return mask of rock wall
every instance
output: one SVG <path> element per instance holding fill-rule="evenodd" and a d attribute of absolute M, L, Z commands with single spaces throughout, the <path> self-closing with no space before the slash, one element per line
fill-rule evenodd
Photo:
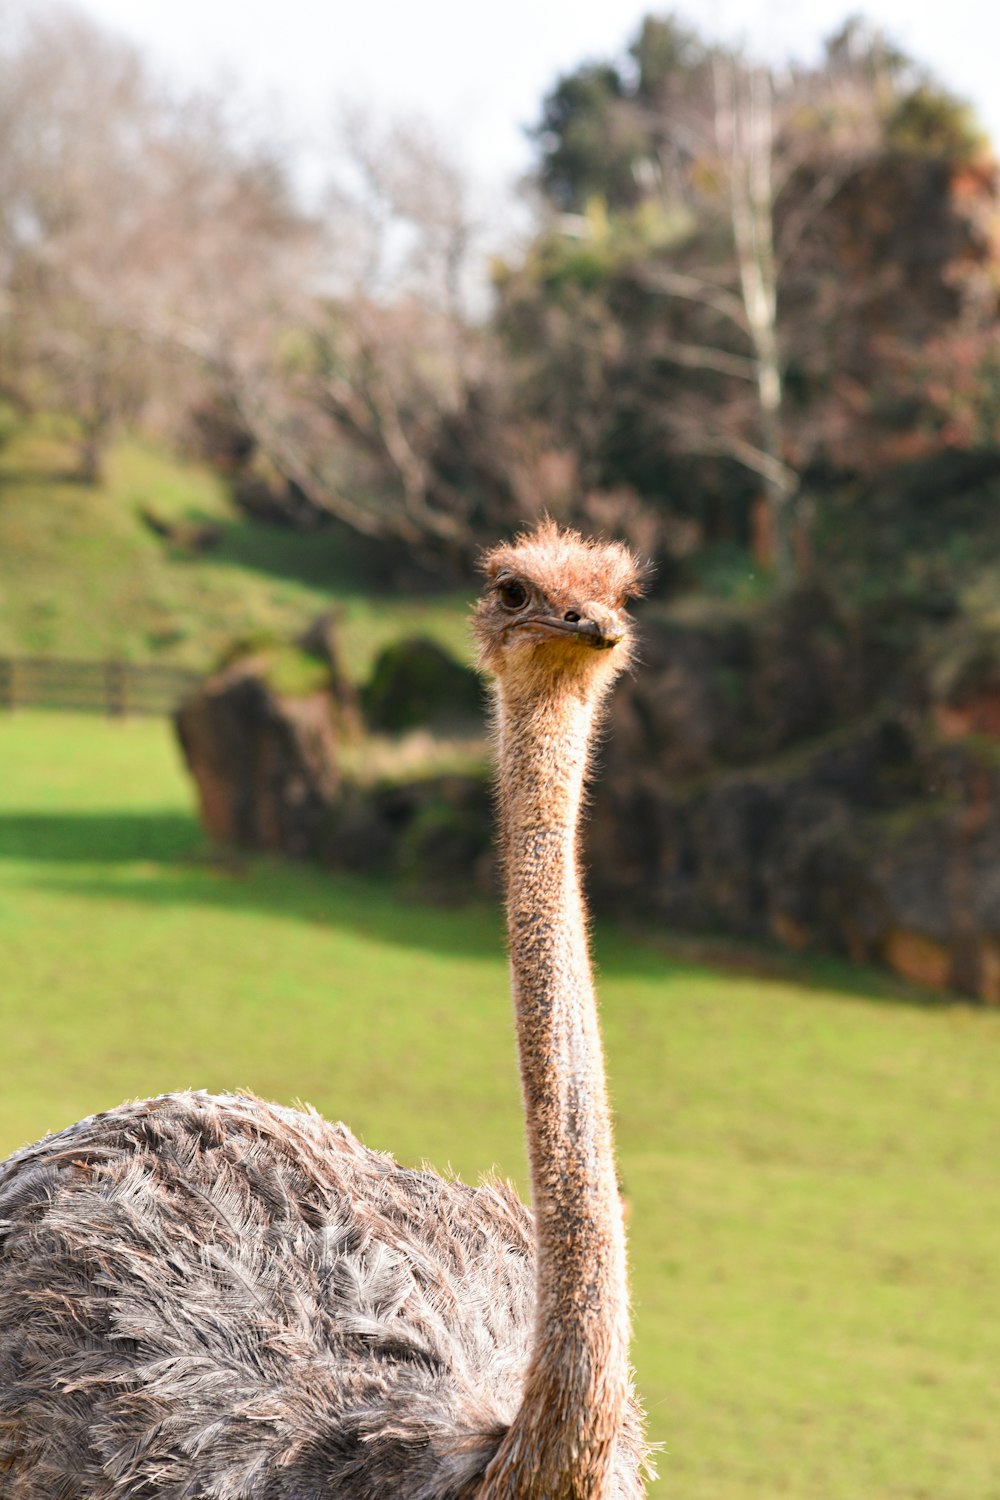
<path fill-rule="evenodd" d="M 940 619 L 884 601 L 854 618 L 840 613 L 821 589 L 809 589 L 751 620 L 715 616 L 699 624 L 649 619 L 643 624 L 642 669 L 617 689 L 586 836 L 589 885 L 597 905 L 681 928 L 725 931 L 884 963 L 913 980 L 1000 1003 L 1000 643 L 957 618 Z M 413 878 L 425 892 L 449 894 L 495 886 L 489 786 L 483 776 L 440 776 L 362 788 L 338 772 L 339 743 L 349 724 L 332 693 L 287 700 L 271 690 L 255 662 L 246 660 L 206 683 L 178 714 L 178 732 L 198 789 L 204 825 L 218 840 Z"/>
<path fill-rule="evenodd" d="M 252 658 L 242 660 L 209 680 L 180 707 L 174 721 L 185 759 L 196 785 L 202 824 L 213 839 L 243 848 L 285 852 L 301 858 L 316 853 L 339 786 L 336 722 L 328 693 L 319 692 L 302 699 L 282 698 L 268 686 L 258 661 Z"/>
<path fill-rule="evenodd" d="M 1000 645 L 975 638 L 956 621 L 943 632 L 881 607 L 869 617 L 847 621 L 821 602 L 801 595 L 755 627 L 680 628 L 652 623 L 646 630 L 643 671 L 617 691 L 603 775 L 596 789 L 588 844 L 592 884 L 599 904 L 643 913 L 670 926 L 721 930 L 882 962 L 913 980 L 1000 1003 Z"/>
<path fill-rule="evenodd" d="M 269 683 L 267 659 L 250 655 L 205 681 L 178 709 L 174 725 L 189 770 L 196 785 L 201 822 L 212 840 L 241 849 L 277 852 L 345 868 L 412 878 L 430 895 L 451 896 L 475 887 L 489 891 L 495 886 L 490 789 L 484 775 L 441 775 L 361 786 L 342 775 L 341 746 L 359 735 L 354 699 L 336 682 L 302 697 L 283 695 Z M 479 712 L 478 694 L 471 700 L 472 712 Z"/>

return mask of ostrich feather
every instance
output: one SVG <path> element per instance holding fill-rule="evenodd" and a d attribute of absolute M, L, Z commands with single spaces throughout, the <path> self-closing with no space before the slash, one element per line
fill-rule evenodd
<path fill-rule="evenodd" d="M 180 1094 L 140 1103 L 81 1122 L 11 1157 L 0 1174 L 0 1498 L 11 1500 L 328 1500 L 332 1497 L 460 1500 L 473 1493 L 518 1407 L 531 1338 L 534 1300 L 533 1231 L 530 1216 L 504 1182 L 473 1187 L 404 1168 L 361 1145 L 345 1127 L 241 1095 Z"/>

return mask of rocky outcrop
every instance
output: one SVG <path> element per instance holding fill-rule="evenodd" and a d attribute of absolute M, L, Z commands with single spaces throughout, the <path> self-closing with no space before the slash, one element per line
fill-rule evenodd
<path fill-rule="evenodd" d="M 395 875 L 418 882 L 423 892 L 440 897 L 494 886 L 490 789 L 485 775 L 444 775 L 361 782 L 345 777 L 341 769 L 345 742 L 356 740 L 361 726 L 355 694 L 340 672 L 336 620 L 323 616 L 297 644 L 323 667 L 322 685 L 309 692 L 279 690 L 283 664 L 264 654 L 246 655 L 206 681 L 181 706 L 175 716 L 176 734 L 197 789 L 201 822 L 212 840 L 243 849 L 280 852 L 298 858 L 314 858 L 333 866 Z M 417 642 L 419 648 L 392 659 L 393 677 L 409 715 L 415 701 L 438 707 L 441 683 L 452 686 L 458 673 L 465 718 L 479 710 L 478 679 L 453 662 L 451 676 L 441 669 L 439 648 L 434 647 L 429 678 L 427 643 Z M 417 664 L 410 688 L 399 676 L 399 660 Z"/>
<path fill-rule="evenodd" d="M 596 789 L 590 838 L 591 876 L 600 903 L 653 916 L 672 926 L 723 930 L 885 963 L 910 979 L 1000 1003 L 1000 652 L 956 625 L 930 645 L 909 617 L 895 618 L 882 606 L 869 618 L 846 622 L 833 611 L 795 600 L 743 636 L 730 627 L 691 631 L 653 624 L 647 631 L 644 671 L 619 689 L 603 777 Z"/>
<path fill-rule="evenodd" d="M 885 601 L 852 619 L 814 587 L 756 618 L 716 616 L 699 622 L 646 620 L 640 672 L 620 685 L 611 707 L 612 722 L 587 830 L 589 885 L 598 906 L 681 928 L 724 931 L 886 964 L 909 979 L 1000 1003 L 1000 640 L 953 619 L 924 618 L 912 604 Z M 332 684 L 304 697 L 281 696 L 268 682 L 264 663 L 244 660 L 208 682 L 178 715 L 178 731 L 198 787 L 204 825 L 217 839 L 413 880 L 423 893 L 450 895 L 494 886 L 489 779 L 484 775 L 418 777 L 361 785 L 340 774 L 340 745 L 356 731 L 356 709 L 347 686 L 336 687 L 335 629 L 327 620 L 318 636 L 300 642 L 328 664 Z M 386 660 L 379 693 L 362 695 L 391 718 L 398 696 L 408 725 L 428 692 L 424 645 Z M 450 681 L 435 658 L 432 682 Z M 413 681 L 394 675 L 415 660 Z"/>
<path fill-rule="evenodd" d="M 245 658 L 207 681 L 177 709 L 175 724 L 183 753 L 196 785 L 202 824 L 213 839 L 247 849 L 281 851 L 300 857 L 316 854 L 320 849 L 331 806 L 338 792 L 337 739 L 331 701 L 326 691 L 298 699 L 283 698 L 269 687 L 259 659 Z"/>
<path fill-rule="evenodd" d="M 321 853 L 325 861 L 335 866 L 400 877 L 418 885 L 422 893 L 435 897 L 464 896 L 475 890 L 486 893 L 496 890 L 490 787 L 486 777 L 469 774 L 426 777 L 399 783 L 385 783 L 368 788 L 348 784 L 331 810 Z"/>

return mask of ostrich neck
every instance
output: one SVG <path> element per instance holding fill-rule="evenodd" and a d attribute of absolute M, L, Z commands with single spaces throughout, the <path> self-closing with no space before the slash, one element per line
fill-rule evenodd
<path fill-rule="evenodd" d="M 501 688 L 498 702 L 500 810 L 512 979 L 537 1236 L 537 1304 L 535 1340 L 521 1407 L 487 1475 L 482 1499 L 602 1500 L 608 1493 L 614 1448 L 629 1387 L 627 1301 L 623 1228 L 576 844 L 595 704 L 565 691 L 513 701 Z"/>

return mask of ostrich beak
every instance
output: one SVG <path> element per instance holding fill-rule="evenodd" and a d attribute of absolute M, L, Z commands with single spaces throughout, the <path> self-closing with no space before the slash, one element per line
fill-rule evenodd
<path fill-rule="evenodd" d="M 563 616 L 536 616 L 523 622 L 541 628 L 544 632 L 573 637 L 596 649 L 610 649 L 621 641 L 626 633 L 624 627 L 611 611 L 602 606 L 591 604 L 584 604 L 579 611 L 570 610 Z"/>

